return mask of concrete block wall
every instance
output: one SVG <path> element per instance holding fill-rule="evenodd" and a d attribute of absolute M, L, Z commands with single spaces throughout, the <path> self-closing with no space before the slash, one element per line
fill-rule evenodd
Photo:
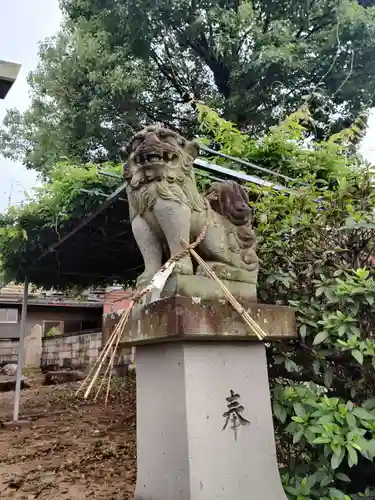
<path fill-rule="evenodd" d="M 0 339 L 0 365 L 7 363 L 12 363 L 17 362 L 18 353 L 19 341 L 14 341 L 6 339 Z"/>
<path fill-rule="evenodd" d="M 43 338 L 43 344 L 41 366 L 69 367 L 83 367 L 91 365 L 95 362 L 99 355 L 102 344 L 102 332 L 91 332 L 78 335 L 61 335 Z"/>

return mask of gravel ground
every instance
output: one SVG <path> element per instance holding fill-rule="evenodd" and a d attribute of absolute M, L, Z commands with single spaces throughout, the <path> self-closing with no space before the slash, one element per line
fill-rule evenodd
<path fill-rule="evenodd" d="M 21 404 L 21 418 L 31 418 L 31 424 L 18 429 L 10 428 L 5 423 L 11 419 L 14 392 L 0 393 L 0 500 L 30 500 L 35 499 L 50 500 L 129 500 L 133 498 L 136 476 L 135 405 L 135 381 L 131 378 L 126 382 L 122 379 L 113 381 L 110 402 L 106 408 L 102 401 L 83 403 L 81 398 L 75 398 L 75 392 L 79 384 L 67 384 L 55 386 L 41 386 L 39 380 L 34 380 L 32 388 L 22 391 Z"/>

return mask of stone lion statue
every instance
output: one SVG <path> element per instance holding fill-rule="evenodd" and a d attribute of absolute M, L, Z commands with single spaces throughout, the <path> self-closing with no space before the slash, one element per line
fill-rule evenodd
<path fill-rule="evenodd" d="M 199 144 L 195 141 L 188 141 L 177 133 L 171 130 L 156 126 L 149 126 L 134 135 L 124 149 L 129 156 L 124 168 L 124 175 L 129 183 L 127 189 L 130 217 L 133 233 L 144 260 L 145 270 L 138 280 L 138 287 L 147 284 L 160 269 L 164 259 L 181 251 L 183 247 L 182 241 L 192 243 L 198 238 L 205 226 L 208 226 L 203 241 L 197 246 L 196 251 L 207 263 L 220 279 L 256 284 L 258 269 L 258 259 L 256 253 L 256 239 L 251 227 L 251 211 L 247 194 L 243 187 L 232 181 L 214 182 L 204 197 L 198 191 L 194 175 L 193 162 L 199 152 Z M 177 262 L 174 273 L 186 275 L 194 274 L 193 263 L 189 254 Z M 204 270 L 198 267 L 195 274 L 205 275 Z"/>

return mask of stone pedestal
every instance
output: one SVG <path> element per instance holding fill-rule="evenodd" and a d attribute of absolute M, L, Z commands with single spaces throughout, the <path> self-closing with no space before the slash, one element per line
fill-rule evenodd
<path fill-rule="evenodd" d="M 135 500 L 247 500 L 251 498 L 266 500 L 286 500 L 280 480 L 277 464 L 265 352 L 265 346 L 253 336 L 237 313 L 225 301 L 207 301 L 181 297 L 171 297 L 146 306 L 141 316 L 125 335 L 124 342 L 136 345 L 137 383 L 137 447 L 138 473 Z M 288 308 L 251 303 L 248 310 L 268 334 L 267 341 L 295 338 L 294 313 Z"/>

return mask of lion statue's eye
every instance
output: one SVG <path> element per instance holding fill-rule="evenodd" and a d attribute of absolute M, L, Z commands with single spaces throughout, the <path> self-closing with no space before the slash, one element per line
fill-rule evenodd
<path fill-rule="evenodd" d="M 142 144 L 143 140 L 143 138 L 138 138 L 134 139 L 132 146 L 132 150 L 133 152 L 137 150 L 138 147 Z"/>
<path fill-rule="evenodd" d="M 178 145 L 182 146 L 183 148 L 186 144 L 186 140 L 182 137 L 177 137 L 177 141 Z"/>

